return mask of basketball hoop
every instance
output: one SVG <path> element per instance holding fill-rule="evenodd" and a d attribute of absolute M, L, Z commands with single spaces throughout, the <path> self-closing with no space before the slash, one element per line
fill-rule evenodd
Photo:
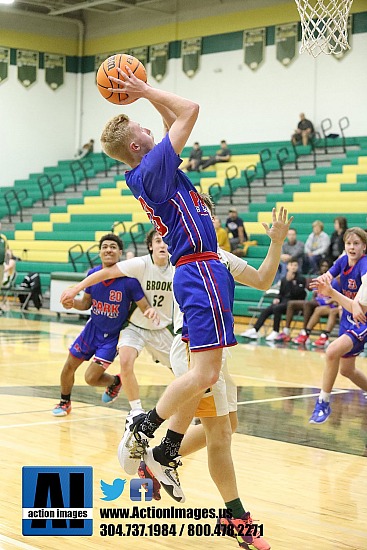
<path fill-rule="evenodd" d="M 334 54 L 338 54 L 350 48 L 348 41 L 348 17 L 353 0 L 318 0 L 311 5 L 311 0 L 295 0 L 301 20 L 302 32 L 302 41 L 300 49 L 300 53 L 307 52 L 316 58 L 321 52 L 328 55 Z"/>

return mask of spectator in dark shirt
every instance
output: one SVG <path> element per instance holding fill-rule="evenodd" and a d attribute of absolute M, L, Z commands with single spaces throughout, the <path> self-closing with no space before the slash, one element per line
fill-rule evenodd
<path fill-rule="evenodd" d="M 202 159 L 203 153 L 203 152 L 198 142 L 195 142 L 191 151 L 190 154 L 188 161 L 185 167 L 184 168 L 189 172 L 193 171 L 197 171 L 200 165 Z"/>
<path fill-rule="evenodd" d="M 221 144 L 221 148 L 217 151 L 215 155 L 201 162 L 200 166 L 200 170 L 206 168 L 219 162 L 227 162 L 230 160 L 231 156 L 231 152 L 227 145 L 226 141 L 222 139 Z"/>
<path fill-rule="evenodd" d="M 334 231 L 331 236 L 330 242 L 329 253 L 329 258 L 332 263 L 343 253 L 344 249 L 344 241 L 343 237 L 345 232 L 348 227 L 346 218 L 342 216 L 339 216 L 334 219 Z"/>
<path fill-rule="evenodd" d="M 234 207 L 229 208 L 229 215 L 226 221 L 226 227 L 229 234 L 229 238 L 232 251 L 241 246 L 244 242 L 248 240 L 243 221 L 238 215 L 237 209 Z"/>
<path fill-rule="evenodd" d="M 273 303 L 261 312 L 259 317 L 253 328 L 251 328 L 240 335 L 251 339 L 257 339 L 259 336 L 259 331 L 269 316 L 274 315 L 273 330 L 266 338 L 267 341 L 275 341 L 279 334 L 280 325 L 282 314 L 286 314 L 287 304 L 290 300 L 304 300 L 306 296 L 306 279 L 298 273 L 298 260 L 291 258 L 287 264 L 287 271 L 286 275 L 281 281 L 278 297 L 273 300 Z"/>
<path fill-rule="evenodd" d="M 313 124 L 310 120 L 306 119 L 305 114 L 301 112 L 300 117 L 300 121 L 298 124 L 297 128 L 292 136 L 292 141 L 293 145 L 297 145 L 301 143 L 301 141 L 304 146 L 308 145 L 309 140 L 313 137 L 315 133 Z"/>

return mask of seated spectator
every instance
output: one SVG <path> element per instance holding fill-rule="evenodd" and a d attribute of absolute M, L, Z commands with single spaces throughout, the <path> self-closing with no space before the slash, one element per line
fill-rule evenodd
<path fill-rule="evenodd" d="M 316 273 L 317 276 L 321 275 L 327 272 L 331 266 L 332 265 L 327 258 L 325 258 L 320 261 L 319 267 Z"/>
<path fill-rule="evenodd" d="M 293 228 L 289 228 L 287 236 L 287 240 L 285 240 L 282 246 L 281 257 L 280 256 L 281 261 L 279 265 L 278 271 L 278 275 L 276 278 L 276 280 L 280 279 L 284 277 L 286 273 L 287 263 L 291 258 L 295 258 L 298 260 L 299 268 L 299 272 L 302 272 L 304 255 L 304 242 L 297 240 L 297 231 Z"/>
<path fill-rule="evenodd" d="M 221 140 L 221 148 L 217 151 L 215 155 L 211 157 L 210 158 L 200 162 L 200 166 L 199 170 L 204 169 L 219 162 L 229 162 L 229 161 L 231 157 L 231 152 L 225 140 Z"/>
<path fill-rule="evenodd" d="M 324 227 L 323 221 L 315 220 L 312 225 L 312 232 L 307 239 L 305 245 L 305 258 L 307 261 L 307 273 L 316 273 L 321 260 L 327 256 L 330 245 L 330 239 L 326 232 L 323 231 Z"/>
<path fill-rule="evenodd" d="M 95 140 L 91 139 L 90 140 L 88 143 L 84 144 L 82 148 L 80 149 L 75 157 L 77 159 L 81 159 L 85 157 L 94 151 L 94 141 Z"/>
<path fill-rule="evenodd" d="M 13 280 L 16 273 L 16 262 L 18 258 L 14 256 L 12 250 L 8 249 L 6 253 L 4 268 L 4 273 L 2 282 L 2 286 L 6 288 L 11 284 Z"/>
<path fill-rule="evenodd" d="M 301 144 L 305 146 L 309 144 L 309 140 L 313 138 L 315 134 L 314 127 L 311 121 L 306 118 L 304 113 L 300 113 L 300 121 L 297 126 L 297 128 L 294 132 L 291 138 L 293 145 L 297 145 Z"/>
<path fill-rule="evenodd" d="M 190 154 L 188 161 L 185 167 L 184 167 L 188 172 L 193 171 L 198 171 L 200 164 L 202 160 L 203 152 L 198 142 L 195 142 L 191 151 Z"/>
<path fill-rule="evenodd" d="M 300 301 L 294 300 L 290 300 L 287 305 L 286 318 L 286 325 L 282 332 L 276 339 L 276 341 L 287 342 L 291 341 L 290 332 L 291 323 L 295 314 L 303 312 L 303 328 L 298 336 L 292 340 L 293 343 L 297 344 L 306 345 L 311 342 L 309 338 L 314 327 L 320 320 L 321 317 L 328 317 L 326 328 L 319 337 L 312 345 L 323 348 L 328 345 L 329 335 L 337 322 L 338 316 L 338 304 L 329 298 L 324 296 L 314 291 L 312 300 L 306 300 Z M 340 287 L 338 280 L 334 280 L 331 285 L 337 289 Z"/>
<path fill-rule="evenodd" d="M 238 215 L 237 209 L 234 207 L 229 208 L 229 214 L 226 222 L 226 226 L 228 233 L 230 242 L 231 250 L 232 251 L 236 249 L 248 240 L 243 221 Z"/>
<path fill-rule="evenodd" d="M 230 252 L 231 250 L 230 240 L 229 239 L 227 230 L 221 226 L 221 221 L 219 217 L 214 215 L 213 220 L 219 246 L 219 247 L 226 251 Z"/>
<path fill-rule="evenodd" d="M 9 247 L 7 238 L 1 231 L 2 225 L 0 220 L 0 282 L 2 282 L 4 273 L 6 256 Z"/>
<path fill-rule="evenodd" d="M 344 241 L 343 237 L 345 232 L 348 227 L 347 220 L 344 216 L 339 216 L 334 219 L 334 231 L 331 236 L 330 242 L 329 253 L 328 255 L 331 263 L 334 263 L 337 258 L 343 253 L 344 249 Z"/>
<path fill-rule="evenodd" d="M 131 259 L 135 257 L 135 252 L 133 250 L 129 249 L 126 252 L 125 257 L 126 261 L 127 259 Z"/>
<path fill-rule="evenodd" d="M 273 300 L 273 303 L 261 312 L 259 317 L 253 328 L 246 330 L 241 336 L 252 339 L 257 339 L 259 336 L 259 331 L 269 316 L 274 315 L 273 330 L 266 338 L 267 341 L 274 341 L 279 334 L 280 323 L 282 314 L 286 313 L 287 305 L 290 300 L 304 300 L 306 296 L 306 279 L 297 272 L 299 267 L 297 259 L 291 258 L 287 263 L 287 269 L 286 276 L 282 278 L 278 297 Z"/>

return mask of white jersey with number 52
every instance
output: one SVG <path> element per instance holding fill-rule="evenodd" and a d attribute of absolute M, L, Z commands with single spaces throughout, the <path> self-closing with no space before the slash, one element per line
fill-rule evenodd
<path fill-rule="evenodd" d="M 165 267 L 160 267 L 154 264 L 151 255 L 147 254 L 142 256 L 118 262 L 116 265 L 125 276 L 136 278 L 140 283 L 145 295 L 151 306 L 155 308 L 160 317 L 160 324 L 156 325 L 146 318 L 145 318 L 140 309 L 133 305 L 128 320 L 136 326 L 149 330 L 160 330 L 172 324 L 173 308 L 173 294 L 172 290 L 173 268 L 169 261 Z"/>

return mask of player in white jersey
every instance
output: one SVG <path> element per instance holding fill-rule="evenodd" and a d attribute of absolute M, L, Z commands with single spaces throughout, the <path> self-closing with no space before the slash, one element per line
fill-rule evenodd
<path fill-rule="evenodd" d="M 201 418 L 201 426 L 190 426 L 184 437 L 180 447 L 180 456 L 185 456 L 207 446 L 209 468 L 211 476 L 232 516 L 219 519 L 221 528 L 226 529 L 231 525 L 240 546 L 262 550 L 271 548 L 266 541 L 254 533 L 249 537 L 239 531 L 236 518 L 243 517 L 250 525 L 251 521 L 250 513 L 245 511 L 238 493 L 235 471 L 231 454 L 231 436 L 237 426 L 237 388 L 230 376 L 224 358 L 219 379 L 204 395 L 195 414 Z M 264 224 L 267 233 L 272 240 L 267 256 L 257 271 L 243 260 L 218 248 L 218 253 L 222 262 L 226 264 L 234 279 L 242 284 L 264 290 L 269 288 L 275 276 L 280 257 L 281 247 L 293 218 L 286 222 L 286 214 L 282 208 L 277 218 L 273 209 L 273 224 L 271 228 Z M 182 341 L 180 331 L 183 326 L 183 337 L 185 337 L 185 329 L 182 315 L 178 307 L 174 307 L 174 328 L 177 333 L 171 351 L 171 365 L 176 376 L 182 376 L 189 369 L 189 356 L 186 343 Z M 158 489 L 160 481 L 165 489 L 169 488 L 167 477 L 167 467 L 163 469 L 154 454 L 154 449 L 148 449 L 145 457 L 145 462 L 141 462 L 139 469 L 139 476 L 153 478 L 154 493 L 160 498 Z M 213 206 L 208 196 L 201 193 L 201 198 L 212 212 Z"/>
<path fill-rule="evenodd" d="M 140 400 L 139 387 L 134 371 L 134 363 L 140 353 L 144 348 L 152 355 L 153 359 L 170 368 L 170 349 L 173 341 L 172 326 L 173 300 L 172 288 L 173 268 L 169 260 L 167 246 L 156 230 L 152 229 L 147 235 L 146 242 L 149 254 L 119 262 L 114 266 L 118 268 L 120 276 L 134 277 L 138 280 L 148 301 L 158 313 L 160 320 L 159 325 L 154 325 L 142 315 L 139 309 L 133 306 L 128 319 L 128 324 L 121 332 L 118 346 L 120 362 L 120 375 L 116 375 L 116 383 L 108 387 L 102 397 L 102 402 L 111 403 L 116 399 L 122 386 L 132 409 L 141 412 L 143 408 Z"/>

